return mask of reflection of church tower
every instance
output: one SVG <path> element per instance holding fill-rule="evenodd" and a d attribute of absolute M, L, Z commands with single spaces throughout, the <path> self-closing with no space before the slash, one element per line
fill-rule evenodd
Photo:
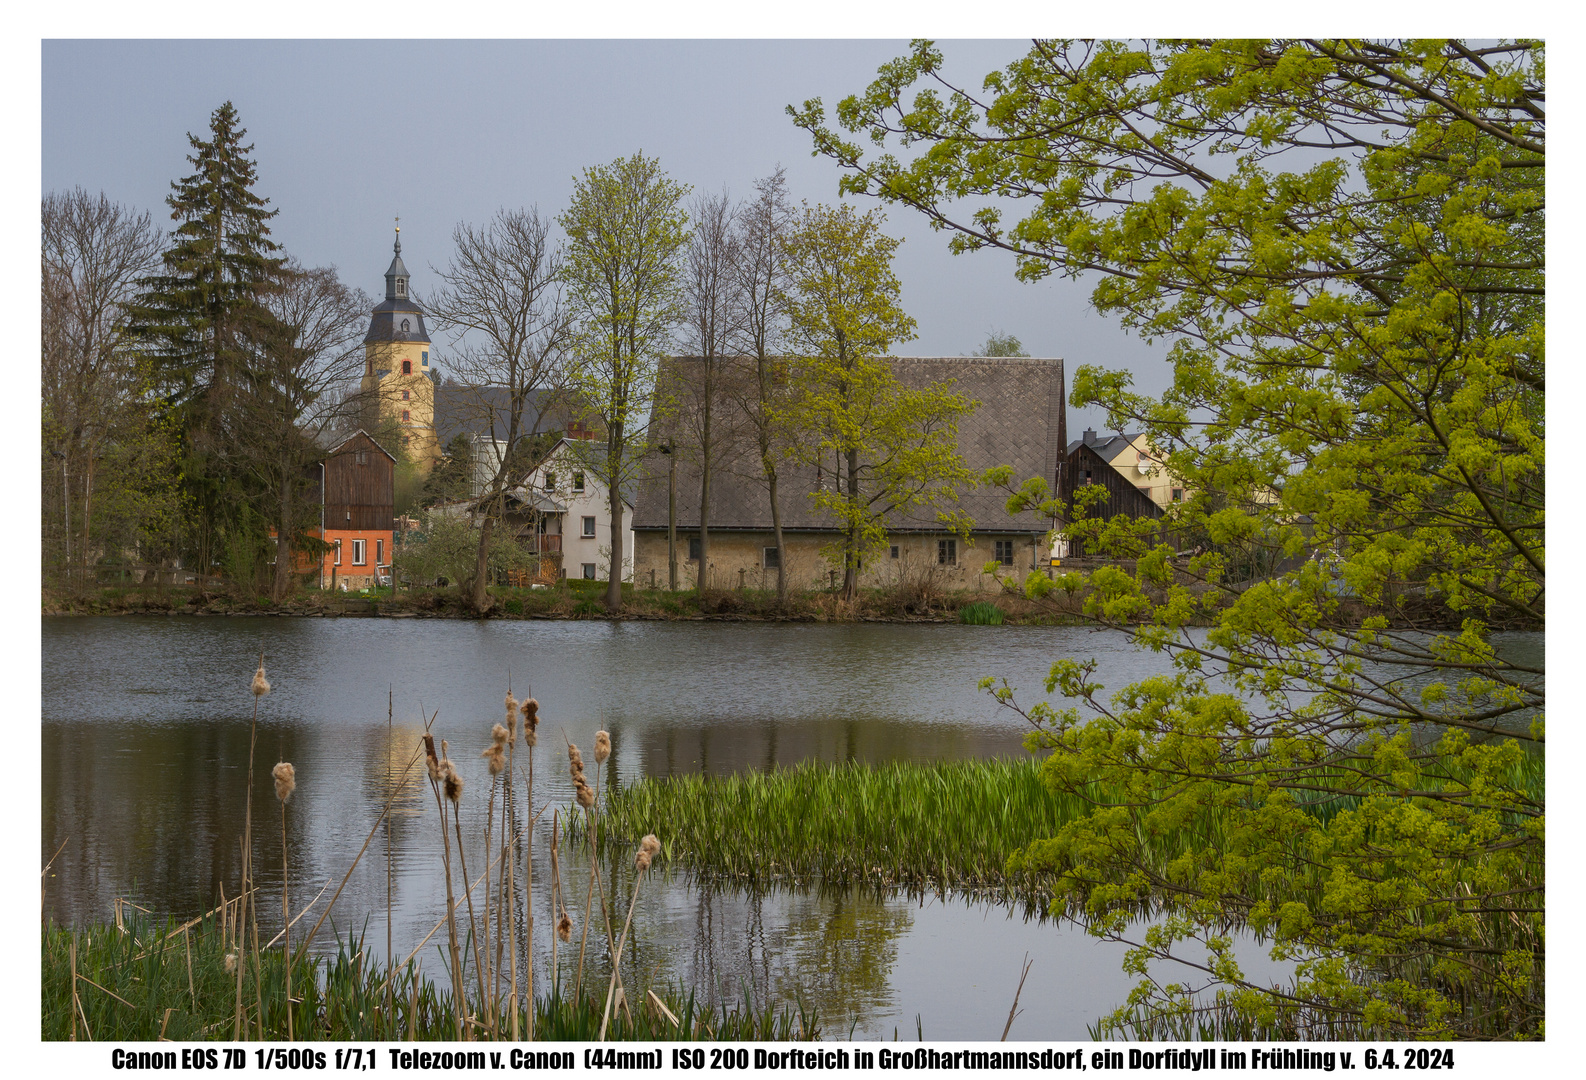
<path fill-rule="evenodd" d="M 390 448 L 394 454 L 399 446 L 408 459 L 426 469 L 439 457 L 434 424 L 434 385 L 430 363 L 430 342 L 421 310 L 412 299 L 409 286 L 410 276 L 401 258 L 399 227 L 392 262 L 385 275 L 385 300 L 373 309 L 370 327 L 365 339 L 366 368 L 360 387 L 367 405 L 366 424 L 378 440 L 398 443 Z"/>

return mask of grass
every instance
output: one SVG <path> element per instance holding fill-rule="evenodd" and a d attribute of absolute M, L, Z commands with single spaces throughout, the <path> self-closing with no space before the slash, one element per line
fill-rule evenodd
<path fill-rule="evenodd" d="M 1043 784 L 1036 759 L 885 764 L 881 765 L 806 763 L 787 769 L 714 777 L 695 774 L 648 780 L 609 791 L 602 828 L 612 837 L 635 837 L 652 831 L 662 839 L 662 857 L 683 861 L 715 874 L 752 882 L 780 879 L 938 888 L 1005 885 L 1004 866 L 1010 851 L 1030 841 L 1053 835 L 1063 823 L 1089 811 L 1090 805 L 1076 796 L 1055 794 Z"/>
<path fill-rule="evenodd" d="M 1003 625 L 1005 616 L 1003 611 L 997 604 L 987 601 L 979 601 L 962 606 L 958 611 L 958 621 L 963 624 L 976 625 Z"/>
<path fill-rule="evenodd" d="M 226 970 L 224 934 L 216 913 L 189 924 L 156 923 L 143 916 L 77 930 L 47 924 L 42 935 L 42 1039 L 87 1041 L 200 1041 L 232 1038 L 234 975 Z M 389 970 L 372 961 L 357 941 L 343 941 L 335 956 L 293 961 L 291 1024 L 300 1040 L 454 1040 L 458 1019 L 450 992 L 409 965 L 396 972 L 386 993 Z M 738 1041 L 784 1041 L 819 1038 L 817 1017 L 803 1008 L 758 1007 L 749 1001 L 727 1010 L 698 1005 L 693 995 L 669 989 L 656 995 L 673 1015 L 668 1017 L 643 992 L 629 1017 L 621 1011 L 613 1016 L 607 1039 L 629 1040 L 716 1039 Z M 536 1000 L 535 1032 L 538 1039 L 594 1041 L 600 1029 L 603 1001 L 597 994 L 576 1001 L 555 991 Z M 264 983 L 262 1029 L 267 1039 L 287 1038 L 286 964 L 280 949 L 262 952 Z M 250 1000 L 245 1028 L 257 1031 L 259 1018 Z M 78 976 L 75 1002 L 71 991 L 73 962 Z"/>

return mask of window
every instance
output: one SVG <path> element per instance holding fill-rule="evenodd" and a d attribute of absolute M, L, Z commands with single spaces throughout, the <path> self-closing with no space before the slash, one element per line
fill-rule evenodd
<path fill-rule="evenodd" d="M 699 561 L 701 557 L 701 540 L 697 537 L 693 537 L 689 539 L 688 555 L 688 560 L 693 561 Z"/>
<path fill-rule="evenodd" d="M 411 436 L 406 434 L 402 435 L 402 445 L 405 447 L 409 447 L 411 440 Z"/>
<path fill-rule="evenodd" d="M 767 569 L 779 569 L 778 549 L 773 546 L 763 548 L 763 567 Z"/>
<path fill-rule="evenodd" d="M 364 450 L 355 451 L 355 460 L 356 464 L 362 466 L 368 464 L 368 452 Z"/>
<path fill-rule="evenodd" d="M 556 484 L 555 474 L 547 471 L 544 475 L 544 482 L 543 487 L 545 491 L 554 491 Z"/>
<path fill-rule="evenodd" d="M 956 538 L 939 540 L 938 545 L 938 564 L 943 565 L 956 565 Z"/>
<path fill-rule="evenodd" d="M 575 472 L 572 478 L 572 491 L 582 493 L 585 489 L 585 481 L 583 472 Z"/>
<path fill-rule="evenodd" d="M 362 539 L 354 539 L 352 542 L 352 559 L 353 565 L 361 566 L 366 564 L 366 540 Z"/>
<path fill-rule="evenodd" d="M 401 329 L 404 333 L 410 331 L 410 320 L 404 319 L 401 324 Z"/>
<path fill-rule="evenodd" d="M 401 400 L 410 400 L 410 392 L 407 390 L 401 390 Z"/>
<path fill-rule="evenodd" d="M 582 536 L 585 538 L 593 538 L 596 534 L 596 518 L 593 516 L 582 516 Z"/>
<path fill-rule="evenodd" d="M 409 410 L 401 410 L 401 418 L 402 422 L 406 423 L 410 421 L 410 414 Z"/>
<path fill-rule="evenodd" d="M 1002 565 L 1011 567 L 1014 563 L 1014 542 L 1010 540 L 996 540 L 995 545 L 995 553 L 996 561 Z"/>
<path fill-rule="evenodd" d="M 428 350 L 421 350 L 421 366 L 428 366 Z"/>
<path fill-rule="evenodd" d="M 898 545 L 891 545 L 889 550 L 890 558 L 897 559 L 900 557 L 900 549 Z"/>
<path fill-rule="evenodd" d="M 585 580 L 594 580 L 596 575 L 596 564 L 592 563 L 582 563 L 582 575 Z"/>
<path fill-rule="evenodd" d="M 1184 489 L 1180 488 L 1173 488 L 1171 491 L 1171 500 L 1174 502 L 1183 502 Z"/>
<path fill-rule="evenodd" d="M 412 365 L 411 360 L 402 360 L 402 374 L 407 375 L 412 375 Z M 404 321 L 404 331 L 406 328 L 406 324 Z"/>
<path fill-rule="evenodd" d="M 342 543 L 340 539 L 333 541 L 334 555 L 333 565 L 342 565 Z"/>
<path fill-rule="evenodd" d="M 396 278 L 396 293 L 398 297 L 405 297 L 406 282 L 400 278 Z M 406 322 L 404 322 L 404 329 L 406 329 Z"/>
<path fill-rule="evenodd" d="M 380 565 L 384 563 L 384 543 L 383 539 L 377 539 L 376 544 L 376 566 Z"/>

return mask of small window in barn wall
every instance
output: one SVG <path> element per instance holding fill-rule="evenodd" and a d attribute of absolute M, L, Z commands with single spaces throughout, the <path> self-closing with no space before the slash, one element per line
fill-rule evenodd
<path fill-rule="evenodd" d="M 596 518 L 593 516 L 582 516 L 582 536 L 585 538 L 593 538 L 596 534 Z"/>
<path fill-rule="evenodd" d="M 940 565 L 956 565 L 956 538 L 939 540 L 938 545 L 938 561 Z"/>
<path fill-rule="evenodd" d="M 900 557 L 900 549 L 899 545 L 890 545 L 890 558 L 897 559 Z"/>
<path fill-rule="evenodd" d="M 581 563 L 583 578 L 587 580 L 594 580 L 596 575 L 596 564 L 592 563 Z"/>
<path fill-rule="evenodd" d="M 333 541 L 334 547 L 334 565 L 342 565 L 342 543 L 340 539 Z"/>
<path fill-rule="evenodd" d="M 763 548 L 763 568 L 768 569 L 778 569 L 779 565 L 778 549 L 773 546 Z"/>
<path fill-rule="evenodd" d="M 699 537 L 693 537 L 689 539 L 688 558 L 691 561 L 699 561 L 701 554 L 701 543 Z"/>
<path fill-rule="evenodd" d="M 353 565 L 366 565 L 366 540 L 362 539 L 354 539 L 352 542 L 352 559 Z"/>
<path fill-rule="evenodd" d="M 1001 566 L 1012 566 L 1014 562 L 1014 540 L 996 540 L 995 545 L 995 559 Z"/>
<path fill-rule="evenodd" d="M 355 451 L 355 460 L 356 464 L 362 466 L 368 464 L 368 452 L 364 450 Z"/>

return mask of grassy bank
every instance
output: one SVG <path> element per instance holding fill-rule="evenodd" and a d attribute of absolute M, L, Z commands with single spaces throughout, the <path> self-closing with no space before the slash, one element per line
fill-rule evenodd
<path fill-rule="evenodd" d="M 232 1039 L 235 1025 L 236 975 L 227 968 L 225 936 L 212 916 L 187 925 L 153 923 L 141 918 L 72 930 L 49 924 L 42 932 L 42 1038 L 46 1040 L 185 1041 Z M 375 962 L 354 943 L 343 943 L 336 956 L 294 960 L 291 978 L 292 1032 L 297 1040 L 455 1040 L 458 1016 L 444 979 L 432 980 L 408 966 L 393 972 Z M 671 1017 L 637 988 L 631 1017 L 616 1011 L 607 1039 L 660 1041 L 684 1039 L 751 1041 L 784 1041 L 818 1038 L 818 1022 L 812 1014 L 790 1009 L 755 1008 L 749 1003 L 727 1011 L 699 1006 L 692 996 L 669 990 L 656 992 Z M 259 953 L 260 983 L 255 989 L 252 955 L 244 953 L 244 1039 L 287 1039 L 286 964 L 279 948 Z M 589 994 L 576 1001 L 554 993 L 535 1001 L 535 1039 L 594 1041 L 600 1029 L 604 1000 Z M 476 1037 L 489 1038 L 489 1030 L 474 1019 Z M 511 1032 L 511 1019 L 500 1018 L 497 1030 Z M 517 1030 L 528 1032 L 528 1017 L 520 1014 Z M 77 991 L 71 992 L 75 965 Z"/>
<path fill-rule="evenodd" d="M 356 593 L 303 590 L 277 603 L 264 596 L 224 590 L 200 591 L 193 586 L 106 587 L 70 593 L 45 593 L 42 599 L 43 614 L 109 615 L 132 614 L 354 616 L 521 619 L 607 619 L 603 582 L 568 580 L 546 588 L 491 588 L 489 609 L 481 616 L 457 588 L 382 589 Z M 779 603 L 774 590 L 669 591 L 624 585 L 624 609 L 619 617 L 646 620 L 738 619 L 792 621 L 926 621 L 959 622 L 966 607 L 980 613 L 970 621 L 995 622 L 985 614 L 994 605 L 1005 623 L 1045 625 L 1078 623 L 1078 601 L 1067 598 L 1032 601 L 1011 590 L 995 595 L 967 592 L 925 593 L 909 588 L 864 589 L 850 604 L 828 589 L 792 592 L 786 604 Z"/>

